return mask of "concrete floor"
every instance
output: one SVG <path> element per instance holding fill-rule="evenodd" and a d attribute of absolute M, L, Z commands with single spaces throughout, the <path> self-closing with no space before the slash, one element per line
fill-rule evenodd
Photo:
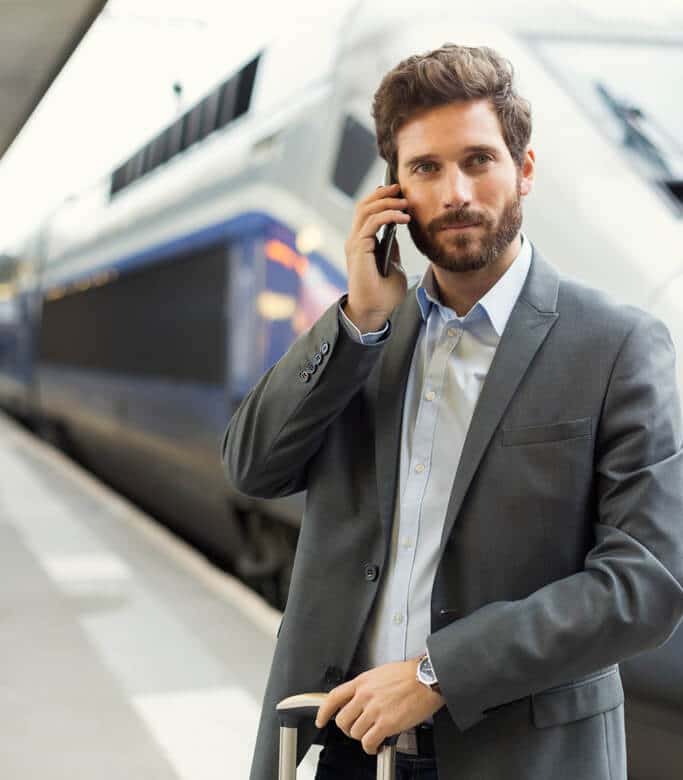
<path fill-rule="evenodd" d="M 279 614 L 235 580 L 226 575 L 61 454 L 0 414 L 0 562 L 4 573 L 0 601 L 0 734 L 0 777 L 7 780 L 91 780 L 240 780 L 248 777 L 261 699 L 274 647 Z M 305 780 L 313 779 L 316 755 L 311 753 L 298 775 Z"/>

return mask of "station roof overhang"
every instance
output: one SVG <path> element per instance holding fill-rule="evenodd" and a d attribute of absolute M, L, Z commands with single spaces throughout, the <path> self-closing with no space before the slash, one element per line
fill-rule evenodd
<path fill-rule="evenodd" d="M 0 0 L 0 158 L 4 155 L 92 24 L 106 4 L 106 0 Z"/>

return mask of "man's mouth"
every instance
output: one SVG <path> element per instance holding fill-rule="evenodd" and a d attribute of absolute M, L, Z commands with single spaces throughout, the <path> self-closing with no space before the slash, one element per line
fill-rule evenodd
<path fill-rule="evenodd" d="M 457 231 L 475 227 L 479 225 L 475 223 L 467 223 L 462 225 L 448 225 L 442 228 L 441 227 L 441 231 Z"/>

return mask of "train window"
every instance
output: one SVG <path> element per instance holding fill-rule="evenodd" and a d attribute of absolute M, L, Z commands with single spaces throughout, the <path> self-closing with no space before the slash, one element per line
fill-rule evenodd
<path fill-rule="evenodd" d="M 535 42 L 538 54 L 579 104 L 594 120 L 603 133 L 622 149 L 637 170 L 660 187 L 678 213 L 683 214 L 683 102 L 672 99 L 672 74 L 683 72 L 683 47 L 679 42 L 607 41 L 593 42 L 581 39 L 539 40 Z"/>
<path fill-rule="evenodd" d="M 131 160 L 130 158 L 122 165 L 122 174 L 121 179 L 123 188 L 127 187 L 132 180 L 132 169 Z"/>
<path fill-rule="evenodd" d="M 256 58 L 243 67 L 239 74 L 237 93 L 235 104 L 234 115 L 235 119 L 248 111 L 250 104 L 258 66 L 259 57 Z"/>
<path fill-rule="evenodd" d="M 40 342 L 40 355 L 43 362 L 131 376 L 156 376 L 179 380 L 222 384 L 224 378 L 226 333 L 225 310 L 227 267 L 227 251 L 225 245 L 216 245 L 160 260 L 150 265 L 128 272 L 112 281 L 44 302 Z"/>
<path fill-rule="evenodd" d="M 144 165 L 146 148 L 142 148 L 133 156 L 132 161 L 132 181 L 136 180 L 144 174 L 145 170 Z"/>
<path fill-rule="evenodd" d="M 139 174 L 138 169 L 138 156 L 135 155 L 128 159 L 125 165 L 125 171 L 124 176 L 125 182 L 124 186 L 128 186 L 136 180 Z"/>
<path fill-rule="evenodd" d="M 201 123 L 202 108 L 201 104 L 195 106 L 185 114 L 186 120 L 183 135 L 181 147 L 184 150 L 199 140 Z"/>
<path fill-rule="evenodd" d="M 152 170 L 162 163 L 165 158 L 165 148 L 167 141 L 167 133 L 165 131 L 161 133 L 153 140 L 149 146 L 148 170 Z"/>
<path fill-rule="evenodd" d="M 111 178 L 110 195 L 112 196 L 125 187 L 126 182 L 125 178 L 126 174 L 126 165 L 124 164 L 114 171 Z"/>
<path fill-rule="evenodd" d="M 170 148 L 172 133 L 173 125 L 164 130 L 161 136 L 164 140 L 160 143 L 161 155 L 160 160 L 160 164 L 166 162 L 170 157 Z"/>
<path fill-rule="evenodd" d="M 343 126 L 340 143 L 333 176 L 333 182 L 335 186 L 350 197 L 353 198 L 377 156 L 377 149 L 374 135 L 361 123 L 351 116 L 347 115 Z"/>
<path fill-rule="evenodd" d="M 217 127 L 223 127 L 236 118 L 247 112 L 250 106 L 260 55 L 245 66 L 229 80 L 224 83 L 220 89 L 220 106 Z"/>
<path fill-rule="evenodd" d="M 144 175 L 153 169 L 152 160 L 152 143 L 150 142 L 142 149 L 143 156 L 142 171 L 141 175 Z"/>
<path fill-rule="evenodd" d="M 201 118 L 200 137 L 204 138 L 216 129 L 220 96 L 220 90 L 217 89 L 205 98 L 202 102 L 202 111 Z"/>
<path fill-rule="evenodd" d="M 186 115 L 183 115 L 170 126 L 169 133 L 167 151 L 167 159 L 170 159 L 174 156 L 179 153 L 182 147 L 182 142 L 184 131 L 184 127 L 187 119 Z"/>
<path fill-rule="evenodd" d="M 113 195 L 141 176 L 208 135 L 248 111 L 251 101 L 260 55 L 242 68 L 238 73 L 188 111 L 168 128 L 112 174 L 109 194 Z"/>
<path fill-rule="evenodd" d="M 233 118 L 237 93 L 237 79 L 234 77 L 223 84 L 220 91 L 220 108 L 217 126 L 222 127 L 229 123 Z"/>

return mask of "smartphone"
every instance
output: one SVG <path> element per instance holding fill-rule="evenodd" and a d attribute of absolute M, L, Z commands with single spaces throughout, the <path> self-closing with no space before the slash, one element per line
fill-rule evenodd
<path fill-rule="evenodd" d="M 384 277 L 388 276 L 389 272 L 391 252 L 396 238 L 397 223 L 388 223 L 382 226 L 379 240 L 376 246 L 375 255 L 378 272 Z M 390 166 L 387 165 L 384 184 L 387 186 L 396 183 L 392 175 Z M 402 198 L 403 196 L 400 191 L 395 197 Z"/>

